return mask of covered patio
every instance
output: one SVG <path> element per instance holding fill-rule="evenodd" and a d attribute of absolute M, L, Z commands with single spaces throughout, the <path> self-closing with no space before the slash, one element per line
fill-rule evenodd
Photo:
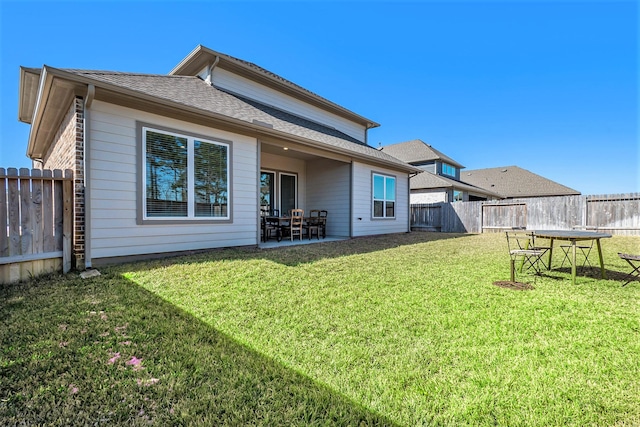
<path fill-rule="evenodd" d="M 350 180 L 352 167 L 350 158 L 333 153 L 311 148 L 298 144 L 281 141 L 261 141 L 260 147 L 259 208 L 257 215 L 259 221 L 261 212 L 269 212 L 269 215 L 284 216 L 292 209 L 303 209 L 305 217 L 313 210 L 325 210 L 329 213 L 326 225 L 326 238 L 319 241 L 334 239 L 345 239 L 351 236 L 350 220 L 351 216 L 351 199 Z M 275 239 L 264 242 L 260 239 L 260 247 L 274 245 L 278 246 L 286 242 L 286 238 L 279 244 Z M 309 243 L 309 239 L 303 239 L 303 243 Z M 315 238 L 312 242 L 318 242 Z"/>

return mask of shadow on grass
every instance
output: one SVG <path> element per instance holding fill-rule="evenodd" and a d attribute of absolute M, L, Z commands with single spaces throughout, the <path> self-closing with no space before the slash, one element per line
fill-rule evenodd
<path fill-rule="evenodd" d="M 0 425 L 89 425 L 395 425 L 392 421 L 369 410 L 337 392 L 258 353 L 138 286 L 116 275 L 85 280 L 56 277 L 0 288 L 1 320 L 4 326 L 0 332 L 2 347 L 0 358 Z"/>
<path fill-rule="evenodd" d="M 577 267 L 576 274 L 576 278 L 585 277 L 600 280 L 601 278 L 601 271 L 600 267 L 585 266 Z M 620 281 L 622 283 L 629 279 L 628 273 L 623 271 L 613 270 L 609 268 L 605 268 L 605 272 L 606 280 Z M 559 268 L 553 268 L 552 272 L 565 274 L 571 276 L 571 267 L 563 267 Z M 548 274 L 548 270 L 543 273 L 546 277 L 557 278 Z"/>
<path fill-rule="evenodd" d="M 301 245 L 270 248 L 247 247 L 214 249 L 177 254 L 157 254 L 157 256 L 145 256 L 146 260 L 153 259 L 165 266 L 175 264 L 190 263 L 214 260 L 262 259 L 292 267 L 303 264 L 315 262 L 322 259 L 337 258 L 386 250 L 399 247 L 413 245 L 435 241 L 469 237 L 473 234 L 429 232 L 412 232 L 374 236 L 358 237 L 346 240 Z M 130 258 L 118 259 L 119 263 L 128 263 L 129 272 L 148 268 L 147 263 L 137 264 L 138 259 Z"/>

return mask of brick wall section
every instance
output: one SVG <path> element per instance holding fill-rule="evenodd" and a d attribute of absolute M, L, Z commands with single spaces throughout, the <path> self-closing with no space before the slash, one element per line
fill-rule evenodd
<path fill-rule="evenodd" d="M 53 142 L 42 163 L 34 162 L 34 167 L 45 169 L 71 169 L 74 173 L 74 216 L 73 239 L 73 251 L 74 267 L 81 270 L 85 269 L 85 220 L 84 197 L 84 104 L 82 96 L 76 96 L 62 122 Z"/>

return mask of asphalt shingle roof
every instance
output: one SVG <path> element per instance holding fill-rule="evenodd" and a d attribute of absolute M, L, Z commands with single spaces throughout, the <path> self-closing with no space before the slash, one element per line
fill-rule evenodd
<path fill-rule="evenodd" d="M 469 184 L 495 192 L 506 198 L 539 197 L 550 196 L 580 195 L 580 192 L 516 166 L 501 167 L 473 170 L 462 171 L 460 176 L 461 180 Z"/>
<path fill-rule="evenodd" d="M 482 188 L 439 175 L 434 174 L 427 171 L 425 171 L 410 178 L 410 190 L 428 189 L 449 188 L 453 188 L 465 191 L 470 191 L 478 194 L 482 194 L 497 197 L 501 196 L 494 191 L 493 191 Z"/>
<path fill-rule="evenodd" d="M 407 163 L 413 164 L 417 164 L 430 161 L 439 160 L 447 163 L 458 168 L 465 168 L 462 165 L 434 148 L 430 145 L 419 139 L 415 139 L 410 141 L 383 146 L 381 150 Z"/>
<path fill-rule="evenodd" d="M 406 170 L 410 166 L 397 158 L 370 146 L 333 128 L 320 124 L 241 96 L 211 86 L 198 77 L 190 76 L 146 74 L 72 69 L 63 69 L 63 71 L 125 89 L 156 98 L 171 103 L 175 103 L 200 110 L 204 113 L 214 113 L 250 123 L 257 121 L 273 126 L 274 130 L 284 132 L 293 136 L 301 137 L 318 143 L 326 149 L 339 148 L 374 159 L 396 164 Z"/>

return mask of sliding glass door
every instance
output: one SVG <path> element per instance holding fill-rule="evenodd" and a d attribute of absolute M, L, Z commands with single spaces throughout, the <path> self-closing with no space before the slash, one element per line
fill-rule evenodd
<path fill-rule="evenodd" d="M 284 173 L 280 173 L 280 204 L 281 214 L 286 214 L 292 209 L 297 208 L 297 175 L 293 174 Z"/>
<path fill-rule="evenodd" d="M 275 173 L 262 171 L 260 177 L 260 207 L 261 211 L 265 211 L 269 214 L 272 214 L 274 209 L 276 209 L 275 202 Z"/>
<path fill-rule="evenodd" d="M 281 215 L 286 215 L 288 211 L 297 207 L 297 175 L 295 174 L 280 172 L 261 171 L 260 180 L 260 207 L 261 211 L 267 211 L 272 214 L 277 209 Z M 276 176 L 280 179 L 276 182 Z"/>

